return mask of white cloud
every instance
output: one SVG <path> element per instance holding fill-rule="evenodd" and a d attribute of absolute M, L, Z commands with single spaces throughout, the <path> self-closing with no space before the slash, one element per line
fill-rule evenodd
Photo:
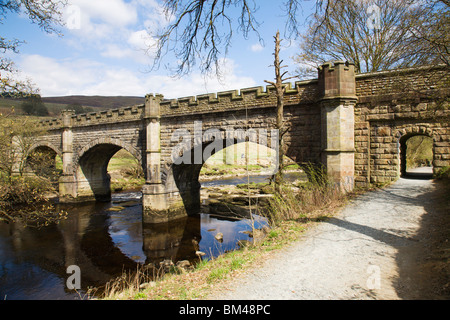
<path fill-rule="evenodd" d="M 106 44 L 104 49 L 101 53 L 102 56 L 110 58 L 115 58 L 120 59 L 132 56 L 133 52 L 131 49 L 127 48 L 114 44 Z"/>
<path fill-rule="evenodd" d="M 70 4 L 75 7 L 79 8 L 83 21 L 99 24 L 104 24 L 118 26 L 124 26 L 136 23 L 138 17 L 136 5 L 120 0 L 71 0 Z"/>
<path fill-rule="evenodd" d="M 225 73 L 221 82 L 215 77 L 205 77 L 197 73 L 178 79 L 167 76 L 150 73 L 145 73 L 115 66 L 110 66 L 97 62 L 85 59 L 69 59 L 59 60 L 38 55 L 23 55 L 19 66 L 25 76 L 30 77 L 40 89 L 42 96 L 83 95 L 119 95 L 142 96 L 148 93 L 161 93 L 167 98 L 175 98 L 227 90 L 237 89 L 254 86 L 255 82 L 252 78 L 235 74 L 236 67 L 233 61 L 227 59 L 223 61 Z"/>
<path fill-rule="evenodd" d="M 157 40 L 151 36 L 144 30 L 129 33 L 127 40 L 119 41 L 115 43 L 98 44 L 101 49 L 101 54 L 103 57 L 119 59 L 130 59 L 138 63 L 145 65 L 151 64 L 152 60 L 156 53 Z"/>
<path fill-rule="evenodd" d="M 131 45 L 132 49 L 138 52 L 138 56 L 134 55 L 138 61 L 142 62 L 143 57 L 145 62 L 149 60 L 149 56 L 151 58 L 155 57 L 157 48 L 158 40 L 152 36 L 145 30 L 139 30 L 131 33 L 128 39 L 128 44 Z"/>
<path fill-rule="evenodd" d="M 65 18 L 68 35 L 63 39 L 66 43 L 79 52 L 84 52 L 88 55 L 97 52 L 104 57 L 123 60 L 127 59 L 146 65 L 151 64 L 151 58 L 155 56 L 157 41 L 155 37 L 158 28 L 168 24 L 160 4 L 154 0 L 132 0 L 127 2 L 123 0 L 71 0 L 70 5 L 67 9 Z"/>
<path fill-rule="evenodd" d="M 251 51 L 255 52 L 259 52 L 264 50 L 264 47 L 259 43 L 255 43 L 257 44 L 253 44 L 251 47 Z"/>

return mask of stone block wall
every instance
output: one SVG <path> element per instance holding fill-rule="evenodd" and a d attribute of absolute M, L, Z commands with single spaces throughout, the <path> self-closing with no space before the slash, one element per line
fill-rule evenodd
<path fill-rule="evenodd" d="M 433 169 L 435 173 L 442 167 L 450 165 L 450 127 L 449 123 L 450 113 L 448 101 L 449 93 L 449 75 L 445 68 L 436 67 L 432 69 L 418 68 L 357 75 L 356 80 L 356 89 L 359 101 L 355 107 L 355 178 L 357 186 L 364 186 L 370 183 L 382 184 L 394 181 L 400 176 L 401 160 L 401 145 L 410 137 L 416 135 L 424 135 L 433 138 Z"/>

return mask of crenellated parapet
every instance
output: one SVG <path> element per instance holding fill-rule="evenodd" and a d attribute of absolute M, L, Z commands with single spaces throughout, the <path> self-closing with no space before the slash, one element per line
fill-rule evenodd
<path fill-rule="evenodd" d="M 161 101 L 161 114 L 167 116 L 174 116 L 182 114 L 188 114 L 216 112 L 240 110 L 246 108 L 253 108 L 274 107 L 276 104 L 275 87 L 271 86 L 260 86 L 237 90 L 233 90 L 174 99 L 168 99 Z M 301 81 L 294 83 L 285 83 L 286 90 L 285 93 L 286 105 L 293 104 L 310 103 L 316 99 L 317 91 L 317 80 L 311 80 L 307 81 Z"/>
<path fill-rule="evenodd" d="M 254 87 L 220 92 L 172 99 L 165 99 L 160 95 L 155 95 L 151 94 L 147 96 L 159 97 L 161 117 L 177 116 L 186 114 L 209 113 L 238 110 L 246 108 L 255 108 L 274 107 L 276 104 L 275 87 L 271 86 Z M 140 120 L 145 118 L 145 105 L 137 105 L 126 107 L 82 114 L 73 115 L 73 126 L 78 127 Z M 317 80 L 310 80 L 291 83 L 285 83 L 285 105 L 293 104 L 310 103 L 315 101 L 317 94 Z M 47 130 L 60 129 L 63 124 L 61 119 L 43 120 L 41 123 Z"/>
<path fill-rule="evenodd" d="M 96 125 L 105 124 L 125 122 L 132 121 L 136 121 L 142 119 L 144 114 L 144 105 L 135 105 L 137 106 L 132 106 L 115 109 L 112 109 L 95 112 L 73 115 L 72 118 L 72 127 L 79 127 Z M 60 129 L 63 125 L 62 119 L 51 119 L 47 120 L 41 121 L 41 125 L 45 127 L 47 130 Z"/>

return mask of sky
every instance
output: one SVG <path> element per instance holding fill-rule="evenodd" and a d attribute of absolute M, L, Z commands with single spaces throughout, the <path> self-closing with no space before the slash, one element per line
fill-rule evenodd
<path fill-rule="evenodd" d="M 28 78 L 38 87 L 42 97 L 73 95 L 144 96 L 150 93 L 163 94 L 165 98 L 174 98 L 258 86 L 265 86 L 264 80 L 274 80 L 273 59 L 274 42 L 273 37 L 278 29 L 283 36 L 285 25 L 285 18 L 281 1 L 255 1 L 259 7 L 255 17 L 261 23 L 259 31 L 263 44 L 254 33 L 246 39 L 236 29 L 232 41 L 232 46 L 226 56 L 222 55 L 224 75 L 220 80 L 215 76 L 203 76 L 199 70 L 194 68 L 189 74 L 179 78 L 174 78 L 170 70 L 164 69 L 165 64 L 177 65 L 177 61 L 169 55 L 162 61 L 163 65 L 157 70 L 151 68 L 155 51 L 145 49 L 155 45 L 155 30 L 168 24 L 165 16 L 162 12 L 159 0 L 69 0 L 70 5 L 65 8 L 63 18 L 66 26 L 58 28 L 63 35 L 45 33 L 24 15 L 9 14 L 1 26 L 1 36 L 10 39 L 19 39 L 27 42 L 20 46 L 18 54 L 8 54 L 21 72 L 19 77 Z M 285 40 L 282 44 L 281 56 L 292 75 L 295 70 L 295 65 L 291 58 L 298 52 L 298 42 Z M 304 8 L 305 16 L 309 11 L 314 1 L 306 1 Z"/>

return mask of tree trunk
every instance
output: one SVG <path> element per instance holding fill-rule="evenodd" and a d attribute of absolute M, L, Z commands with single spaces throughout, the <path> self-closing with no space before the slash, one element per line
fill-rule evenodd
<path fill-rule="evenodd" d="M 282 79 L 284 74 L 280 73 L 282 68 L 280 59 L 279 55 L 280 51 L 280 44 L 281 42 L 279 32 L 278 30 L 275 37 L 274 67 L 275 71 L 275 82 L 267 81 L 266 82 L 275 86 L 276 91 L 277 103 L 276 128 L 278 131 L 278 148 L 277 152 L 278 156 L 278 166 L 274 181 L 275 181 L 275 188 L 277 192 L 281 193 L 281 187 L 283 180 L 283 159 L 284 155 L 283 148 L 283 130 L 284 118 L 283 114 L 284 110 L 284 88 Z"/>

